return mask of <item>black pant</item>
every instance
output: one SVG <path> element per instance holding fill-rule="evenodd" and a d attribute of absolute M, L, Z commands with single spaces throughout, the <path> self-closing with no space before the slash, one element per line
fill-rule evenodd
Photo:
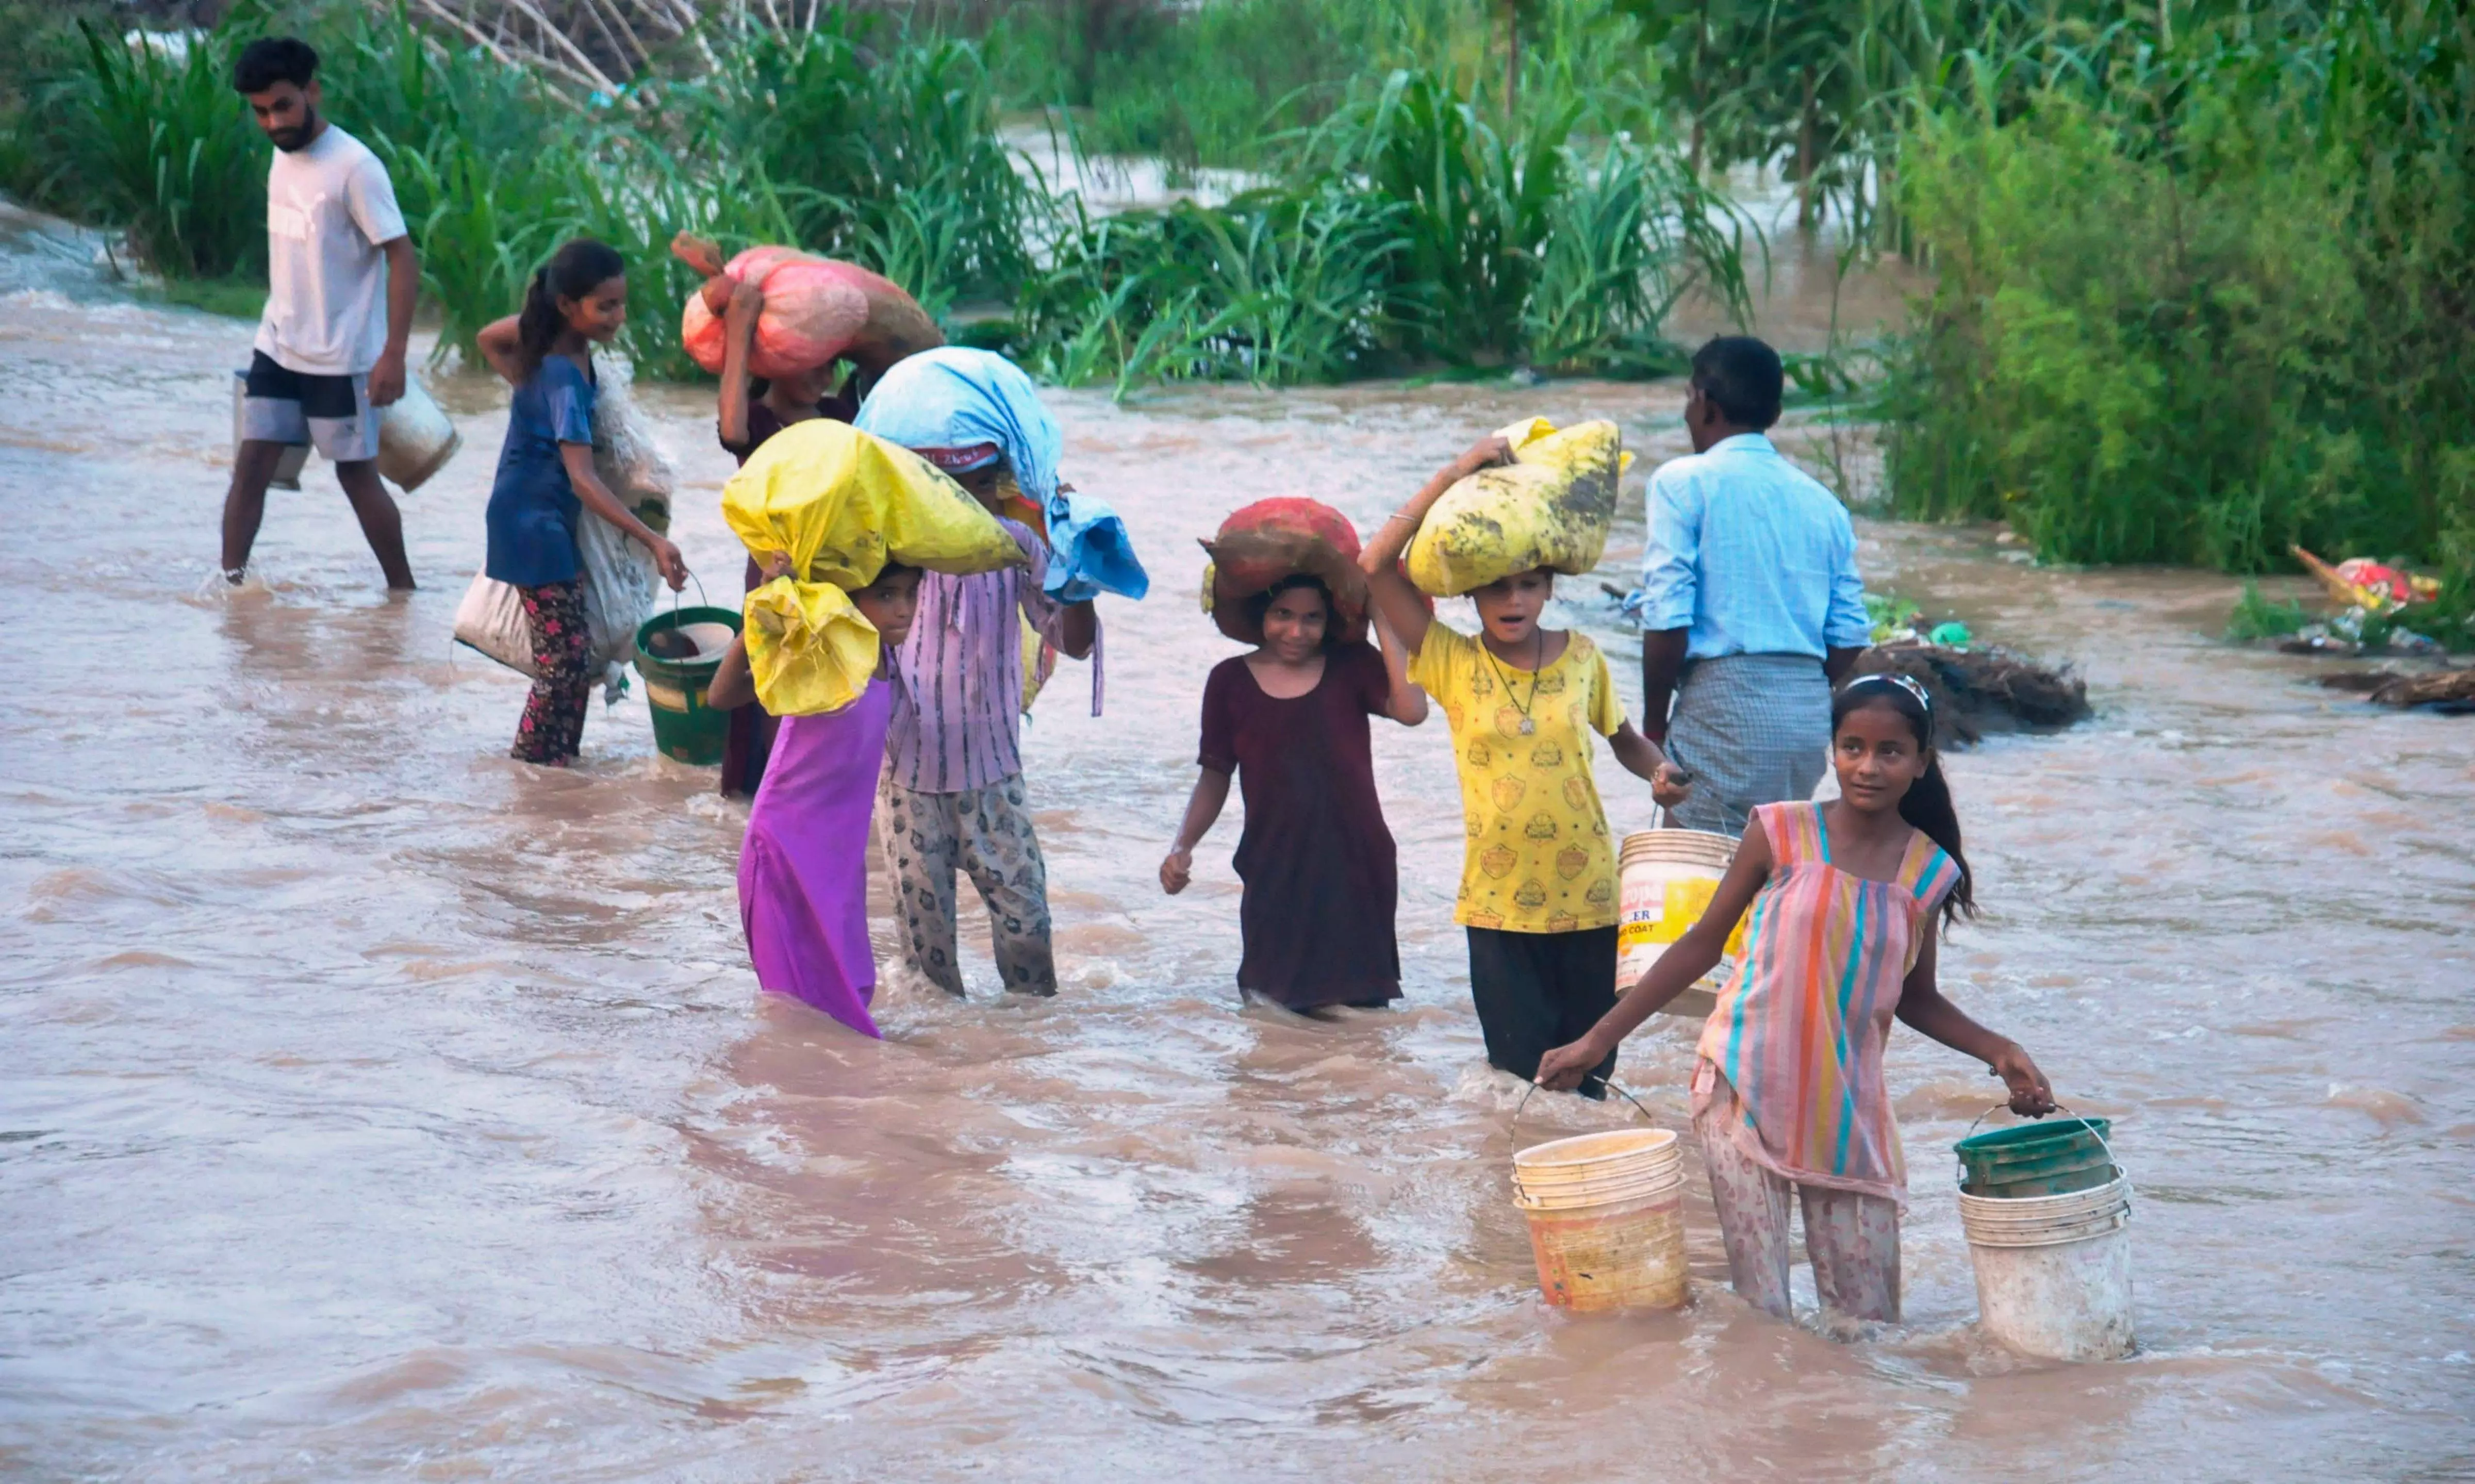
<path fill-rule="evenodd" d="M 1467 927 L 1472 995 L 1480 1018 L 1490 1064 L 1524 1078 L 1534 1078 L 1543 1053 L 1581 1037 L 1616 1002 L 1617 928 L 1611 927 L 1562 933 L 1523 933 Z M 1582 1095 L 1603 1099 L 1617 1059 L 1612 1050 L 1581 1086 Z"/>

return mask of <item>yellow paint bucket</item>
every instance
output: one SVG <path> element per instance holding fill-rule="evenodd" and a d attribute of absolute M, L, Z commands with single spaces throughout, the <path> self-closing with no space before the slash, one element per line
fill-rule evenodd
<path fill-rule="evenodd" d="M 1517 1152 L 1514 1156 L 1515 1204 L 1527 1219 L 1541 1294 L 1550 1304 L 1579 1312 L 1677 1307 L 1686 1301 L 1686 1270 L 1681 1207 L 1681 1156 L 1678 1134 L 1660 1129 L 1630 1129 L 1564 1138 Z"/>
<path fill-rule="evenodd" d="M 1621 848 L 1617 993 L 1628 991 L 1673 943 L 1705 912 L 1738 842 L 1725 835 L 1679 829 L 1660 829 L 1627 835 Z M 1668 1013 L 1706 1015 L 1742 948 L 1744 928 L 1740 921 L 1728 938 L 1722 962 L 1698 985 L 1664 1008 Z"/>

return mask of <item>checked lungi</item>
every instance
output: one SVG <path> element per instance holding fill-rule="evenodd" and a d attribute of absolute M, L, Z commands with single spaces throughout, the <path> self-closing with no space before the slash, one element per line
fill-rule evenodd
<path fill-rule="evenodd" d="M 1668 814 L 1669 826 L 1741 836 L 1755 805 L 1810 799 L 1828 762 L 1831 691 L 1819 659 L 1793 654 L 1740 654 L 1690 662 L 1685 669 L 1672 712 L 1666 752 L 1673 763 L 1691 776 L 1691 795 Z"/>

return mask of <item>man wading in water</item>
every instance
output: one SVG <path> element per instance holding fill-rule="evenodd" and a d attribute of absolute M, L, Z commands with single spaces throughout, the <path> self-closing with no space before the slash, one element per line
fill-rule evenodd
<path fill-rule="evenodd" d="M 286 446 L 311 444 L 330 460 L 391 589 L 413 589 L 399 513 L 376 471 L 381 409 L 404 395 L 406 353 L 419 280 L 415 256 L 385 169 L 362 143 L 322 117 L 315 51 L 296 38 L 252 41 L 236 60 L 233 84 L 276 149 L 268 179 L 269 291 L 245 384 L 242 431 L 223 517 L 221 566 L 228 583 L 240 584 L 262 519 L 266 492 Z"/>
<path fill-rule="evenodd" d="M 1751 336 L 1710 340 L 1695 354 L 1684 418 L 1695 452 L 1663 464 L 1650 478 L 1643 592 L 1632 601 L 1643 627 L 1644 732 L 1694 781 L 1691 795 L 1668 813 L 1670 825 L 1741 837 L 1755 805 L 1809 799 L 1829 754 L 1832 689 L 1848 672 L 1870 639 L 1850 516 L 1836 498 L 1779 454 L 1764 432 L 1779 418 L 1784 372 L 1776 351 Z"/>

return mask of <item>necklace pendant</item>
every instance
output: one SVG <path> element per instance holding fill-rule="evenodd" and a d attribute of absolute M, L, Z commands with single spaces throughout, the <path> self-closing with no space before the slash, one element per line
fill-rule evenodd
<path fill-rule="evenodd" d="M 1533 734 L 1535 729 L 1533 719 L 1525 716 L 1520 721 L 1518 729 L 1521 735 L 1528 736 Z"/>

